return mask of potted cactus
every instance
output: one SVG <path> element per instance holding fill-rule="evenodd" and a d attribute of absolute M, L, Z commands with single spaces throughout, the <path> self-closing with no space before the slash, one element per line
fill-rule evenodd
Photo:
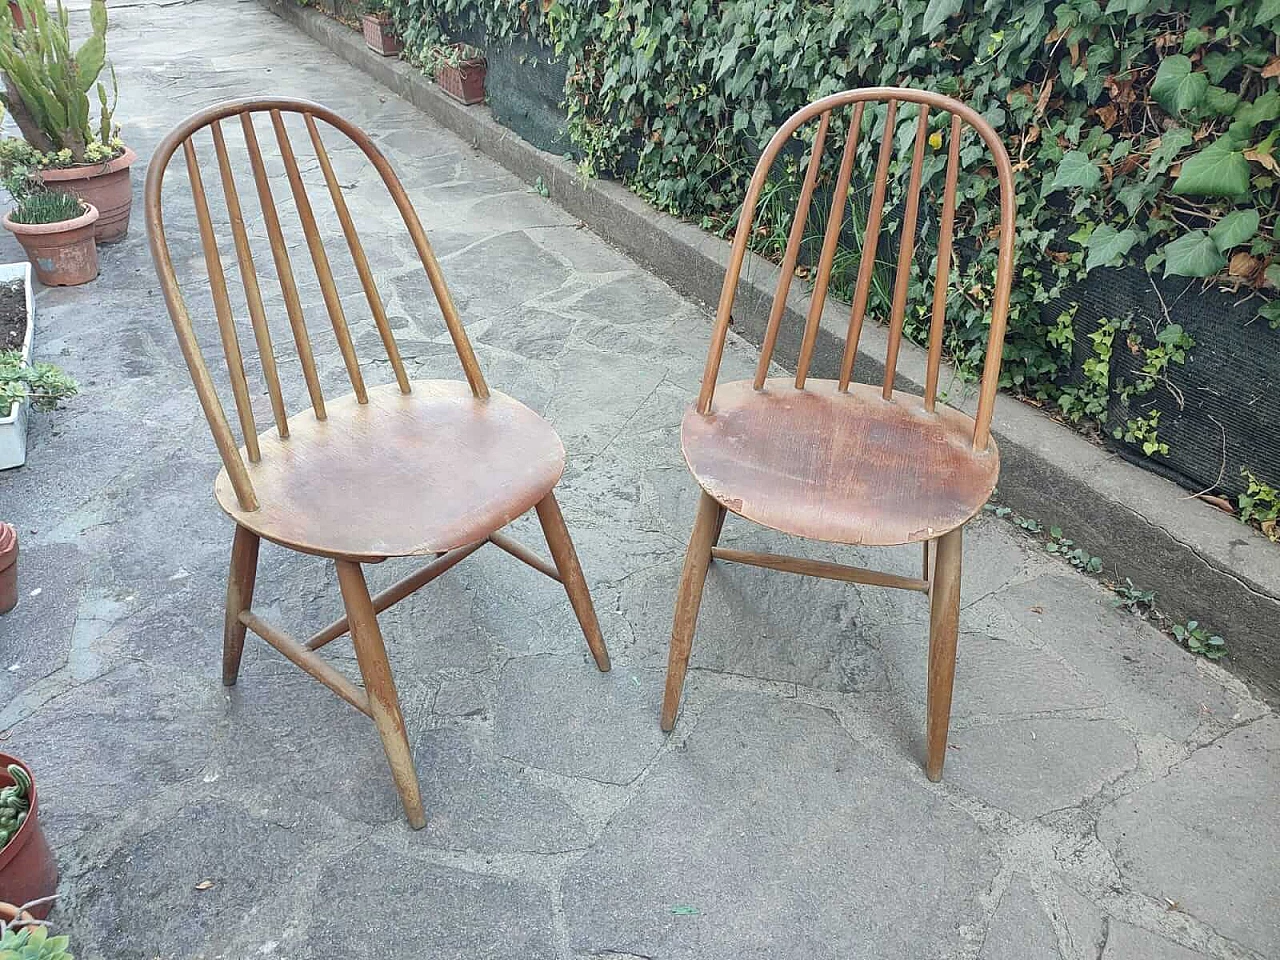
<path fill-rule="evenodd" d="M 361 19 L 364 38 L 369 49 L 384 57 L 398 56 L 402 49 L 401 41 L 394 31 L 394 27 L 391 16 L 389 0 L 364 0 L 363 13 Z"/>
<path fill-rule="evenodd" d="M 51 191 L 72 194 L 100 211 L 93 232 L 102 243 L 121 239 L 127 234 L 132 202 L 132 188 L 129 169 L 137 155 L 122 142 L 112 116 L 115 98 L 115 71 L 110 70 L 112 95 L 98 78 L 106 66 L 107 9 L 104 0 L 90 0 L 91 35 L 74 53 L 71 46 L 68 14 L 59 0 L 55 14 L 48 13 L 43 0 L 17 0 L 23 16 L 21 26 L 9 7 L 0 12 L 0 69 L 4 76 L 4 90 L 0 98 L 21 131 L 25 142 L 11 139 L 0 145 L 0 175 L 8 176 L 13 167 L 31 168 Z M 96 91 L 97 104 L 91 109 L 89 94 Z"/>
<path fill-rule="evenodd" d="M 39 823 L 37 791 L 29 768 L 17 758 L 0 754 L 0 821 L 0 901 L 21 904 L 38 920 L 47 916 L 58 881 L 57 866 Z"/>
<path fill-rule="evenodd" d="M 433 46 L 428 52 L 427 63 L 441 89 L 448 95 L 464 104 L 469 105 L 483 102 L 485 96 L 484 87 L 487 66 L 483 51 L 464 42 Z"/>

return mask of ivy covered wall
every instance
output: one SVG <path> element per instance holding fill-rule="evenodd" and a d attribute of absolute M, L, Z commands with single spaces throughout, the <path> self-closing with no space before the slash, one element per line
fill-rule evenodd
<path fill-rule="evenodd" d="M 1072 421 L 1098 420 L 1156 460 L 1169 455 L 1156 396 L 1169 407 L 1171 374 L 1198 348 L 1194 334 L 1157 307 L 1154 317 L 1109 316 L 1080 327 L 1070 295 L 1087 276 L 1129 264 L 1196 296 L 1202 285 L 1228 290 L 1234 304 L 1213 330 L 1219 342 L 1231 342 L 1230 323 L 1252 338 L 1250 352 L 1280 345 L 1280 155 L 1280 0 L 834 0 L 389 0 L 412 60 L 448 31 L 482 31 L 489 48 L 514 40 L 533 41 L 565 67 L 563 107 L 573 153 L 587 172 L 617 177 L 658 207 L 728 235 L 760 145 L 788 113 L 821 95 L 852 87 L 886 84 L 928 87 L 977 106 L 1002 135 L 1017 166 L 1020 261 L 1006 350 L 1005 386 L 1055 406 Z M 985 339 L 993 251 L 986 235 L 995 215 L 982 175 L 962 180 L 960 222 L 976 249 L 961 262 L 950 304 L 948 350 L 963 371 L 977 371 Z M 769 187 L 753 242 L 761 253 L 777 255 L 783 242 L 804 154 L 797 149 L 794 162 Z M 929 300 L 928 223 L 918 257 L 909 334 L 921 335 Z M 1242 490 L 1250 437 L 1232 437 L 1240 452 L 1219 487 Z M 857 264 L 857 231 L 849 230 L 834 285 L 847 285 Z M 939 190 L 943 163 L 927 166 L 925 191 Z M 870 170 L 875 138 L 865 138 L 859 167 Z M 899 136 L 911 137 L 912 111 L 902 111 Z M 1280 487 L 1280 456 L 1276 460 L 1265 479 Z M 1120 422 L 1105 419 L 1118 405 L 1126 414 Z M 1115 355 L 1124 356 L 1124 376 L 1116 376 Z"/>

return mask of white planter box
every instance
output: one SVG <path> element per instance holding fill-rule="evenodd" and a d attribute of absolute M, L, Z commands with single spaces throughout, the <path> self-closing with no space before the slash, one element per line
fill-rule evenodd
<path fill-rule="evenodd" d="M 26 458 L 26 436 L 29 402 L 13 403 L 4 417 L 0 417 L 0 469 L 6 469 L 23 465 Z M 0 283 L 8 283 L 18 279 L 24 280 L 27 314 L 27 328 L 21 351 L 24 362 L 30 363 L 32 339 L 35 321 L 35 308 L 31 267 L 28 262 L 0 264 Z"/>

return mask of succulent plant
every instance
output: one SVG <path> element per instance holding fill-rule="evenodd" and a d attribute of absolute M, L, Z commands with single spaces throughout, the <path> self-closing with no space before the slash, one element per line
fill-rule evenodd
<path fill-rule="evenodd" d="M 0 850 L 4 847 L 18 830 L 26 819 L 30 804 L 31 779 L 24 768 L 16 764 L 12 764 L 7 767 L 9 775 L 15 783 L 0 790 Z M 0 951 L 0 960 L 7 960 L 4 954 Z"/>
<path fill-rule="evenodd" d="M 0 97 L 30 146 L 41 153 L 58 155 L 65 152 L 70 163 L 89 163 L 91 144 L 98 143 L 95 154 L 111 148 L 116 135 L 107 88 L 97 80 L 106 65 L 107 10 L 104 0 L 91 0 L 90 11 L 92 34 L 74 53 L 70 46 L 68 14 L 59 0 L 55 16 L 47 12 L 43 0 L 18 0 L 26 26 L 17 30 L 12 13 L 0 8 L 0 69 L 4 75 L 4 90 Z M 89 95 L 95 88 L 99 105 L 98 130 L 93 131 Z"/>
<path fill-rule="evenodd" d="M 65 936 L 50 936 L 45 926 L 29 926 L 18 929 L 5 929 L 0 938 L 0 960 L 74 960 L 73 956 L 68 950 L 69 938 Z"/>

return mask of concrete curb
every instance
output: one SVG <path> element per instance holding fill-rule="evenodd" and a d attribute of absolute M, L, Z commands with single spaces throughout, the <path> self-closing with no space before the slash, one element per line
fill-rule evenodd
<path fill-rule="evenodd" d="M 1160 609 L 1177 620 L 1195 619 L 1227 639 L 1230 655 L 1223 662 L 1273 705 L 1280 702 L 1280 549 L 1246 526 L 1190 497 L 1183 489 L 1133 465 L 1008 396 L 998 398 L 993 424 L 1003 462 L 998 498 L 1019 513 L 1062 528 L 1079 545 L 1104 558 L 1106 575 L 1155 591 Z M 294 0 L 259 0 L 268 8 L 526 181 L 542 180 L 554 202 L 686 296 L 708 305 L 718 300 L 728 259 L 729 244 L 689 224 L 658 212 L 616 182 L 581 179 L 572 163 L 539 150 L 494 121 L 488 108 L 463 106 L 451 100 L 413 66 L 368 52 L 359 34 Z M 748 263 L 735 300 L 734 330 L 759 344 L 777 273 L 776 266 L 753 256 Z M 824 313 L 812 375 L 831 376 L 838 366 L 848 309 L 834 303 Z M 794 291 L 775 357 L 783 367 L 794 361 L 806 303 Z M 884 328 L 872 326 L 864 331 L 858 377 L 872 381 L 883 378 Z M 919 392 L 925 366 L 924 352 L 905 343 L 897 371 L 898 386 Z M 970 407 L 973 397 L 952 397 L 953 406 Z"/>

